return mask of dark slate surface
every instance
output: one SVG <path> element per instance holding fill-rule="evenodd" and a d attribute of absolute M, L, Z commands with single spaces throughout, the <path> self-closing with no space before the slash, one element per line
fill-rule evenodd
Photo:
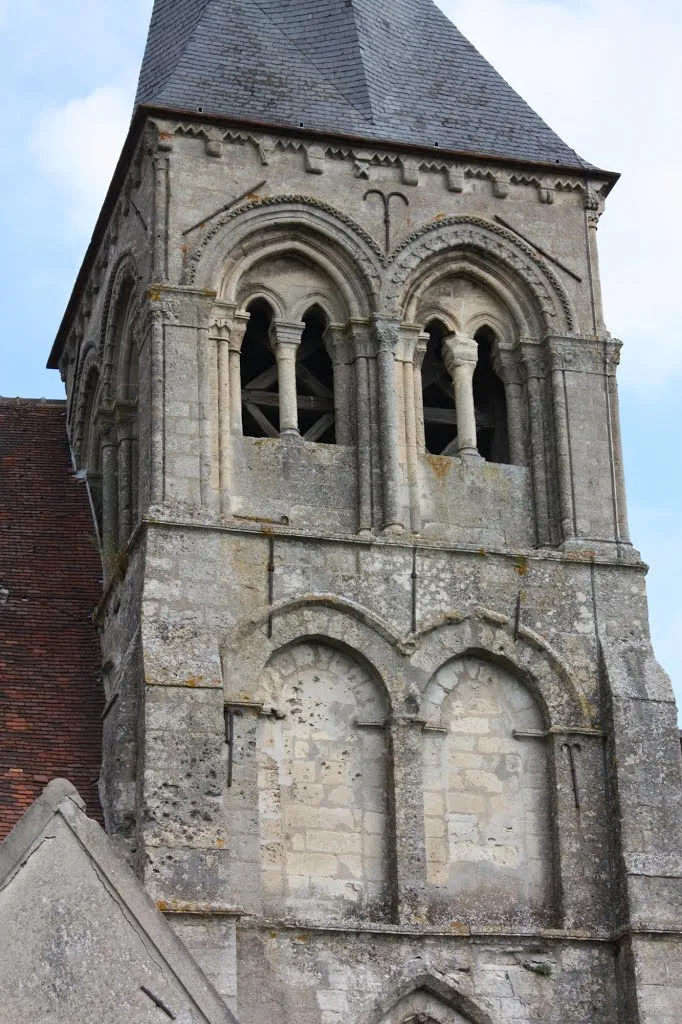
<path fill-rule="evenodd" d="M 191 111 L 200 107 L 209 114 L 389 141 L 531 161 L 554 163 L 580 168 L 589 166 L 543 122 L 430 0 L 156 0 L 136 102 Z"/>

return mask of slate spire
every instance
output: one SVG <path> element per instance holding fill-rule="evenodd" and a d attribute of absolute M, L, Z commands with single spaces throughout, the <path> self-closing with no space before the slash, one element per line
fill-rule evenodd
<path fill-rule="evenodd" d="M 183 110 L 328 133 L 359 136 L 363 138 L 580 168 L 588 166 L 564 143 L 487 62 L 431 0 L 156 0 L 137 95 L 137 104 Z"/>

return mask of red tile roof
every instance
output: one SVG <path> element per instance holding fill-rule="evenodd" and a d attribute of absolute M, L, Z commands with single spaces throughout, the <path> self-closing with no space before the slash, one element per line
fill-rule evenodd
<path fill-rule="evenodd" d="M 73 472 L 65 430 L 65 403 L 52 401 L 0 399 L 0 836 L 2 840 L 51 778 L 66 777 L 77 787 L 91 815 L 101 818 L 96 781 L 100 771 L 103 694 L 100 678 L 101 657 L 98 637 L 90 617 L 101 593 L 101 565 L 86 487 Z"/>

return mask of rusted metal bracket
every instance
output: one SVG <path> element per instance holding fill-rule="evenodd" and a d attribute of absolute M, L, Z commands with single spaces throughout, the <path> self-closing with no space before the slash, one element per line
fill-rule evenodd
<path fill-rule="evenodd" d="M 146 986 L 142 985 L 140 989 L 156 1006 L 164 1012 L 169 1019 L 173 1020 L 177 1020 L 176 1015 L 164 1004 L 162 1000 L 149 990 Z"/>
<path fill-rule="evenodd" d="M 207 224 L 221 214 L 229 210 L 240 202 L 259 190 L 262 186 L 266 184 L 266 179 L 256 185 L 250 188 L 240 195 L 236 197 L 216 211 L 201 220 L 189 228 L 183 231 L 183 236 L 186 236 L 198 228 Z"/>
<path fill-rule="evenodd" d="M 275 553 L 275 537 L 270 535 L 269 540 L 268 582 L 268 606 L 271 610 L 274 602 Z M 267 627 L 267 635 L 268 639 L 272 639 L 273 631 L 273 621 L 272 612 L 269 613 Z"/>
<path fill-rule="evenodd" d="M 577 773 L 576 762 L 575 757 L 576 753 L 580 753 L 582 749 L 581 745 L 577 743 L 564 743 L 561 749 L 568 752 L 574 795 L 576 809 L 580 809 L 581 805 L 581 801 Z"/>

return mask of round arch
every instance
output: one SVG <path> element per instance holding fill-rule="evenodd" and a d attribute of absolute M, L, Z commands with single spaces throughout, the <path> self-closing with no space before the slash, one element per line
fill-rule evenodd
<path fill-rule="evenodd" d="M 129 347 L 132 343 L 132 332 L 128 330 L 131 311 L 134 307 L 138 284 L 140 277 L 135 259 L 131 251 L 127 250 L 121 256 L 111 274 L 102 321 L 102 331 L 100 341 L 104 393 L 107 400 L 112 401 L 116 398 L 122 361 L 121 345 L 126 341 Z"/>
<path fill-rule="evenodd" d="M 543 638 L 523 626 L 516 630 L 509 619 L 484 609 L 480 609 L 471 615 L 464 617 L 445 616 L 424 628 L 417 636 L 417 647 L 412 663 L 418 678 L 425 712 L 429 705 L 429 688 L 439 670 L 450 662 L 469 656 L 499 665 L 524 684 L 536 699 L 547 728 L 566 729 L 592 729 L 595 725 L 595 711 L 573 675 L 559 656 Z"/>
<path fill-rule="evenodd" d="M 225 690 L 229 695 L 234 692 L 233 680 L 239 680 L 239 693 L 252 694 L 265 667 L 276 652 L 299 642 L 313 641 L 335 646 L 365 665 L 376 679 L 387 697 L 389 712 L 402 708 L 410 695 L 405 670 L 404 650 L 399 639 L 385 622 L 363 607 L 330 595 L 312 595 L 280 603 L 244 622 L 226 638 L 220 649 Z"/>
<path fill-rule="evenodd" d="M 75 403 L 74 433 L 73 440 L 74 454 L 78 465 L 81 469 L 87 464 L 89 456 L 84 450 L 84 443 L 88 446 L 88 425 L 86 421 L 90 418 L 101 394 L 101 369 L 98 353 L 94 345 L 89 345 L 84 351 L 81 357 Z"/>
<path fill-rule="evenodd" d="M 303 196 L 285 195 L 256 201 L 241 206 L 220 217 L 206 233 L 197 249 L 188 257 L 183 276 L 183 283 L 218 291 L 224 295 L 234 295 L 235 284 L 252 265 L 273 252 L 296 252 L 319 264 L 337 285 L 347 304 L 352 317 L 367 318 L 373 310 L 379 286 L 382 254 L 374 239 L 350 218 L 326 204 Z"/>
<path fill-rule="evenodd" d="M 460 269 L 471 274 L 488 275 L 488 283 L 505 298 L 520 325 L 540 325 L 544 334 L 551 330 L 569 332 L 575 329 L 575 316 L 566 291 L 549 264 L 530 246 L 510 231 L 482 218 L 454 216 L 430 224 L 407 238 L 393 252 L 383 290 L 383 299 L 388 306 L 409 321 L 409 312 L 426 279 L 445 272 L 445 265 L 450 264 L 449 273 L 459 261 Z"/>
<path fill-rule="evenodd" d="M 421 323 L 426 314 L 431 315 L 431 310 L 443 320 L 445 314 L 455 329 L 470 333 L 472 324 L 469 317 L 462 319 L 446 308 L 443 303 L 422 306 L 420 298 L 441 281 L 454 278 L 467 280 L 490 294 L 507 315 L 509 323 L 501 324 L 501 318 L 493 313 L 493 318 L 500 321 L 499 332 L 507 341 L 511 326 L 516 336 L 540 336 L 543 332 L 543 323 L 537 312 L 532 297 L 520 282 L 513 280 L 498 267 L 487 263 L 475 251 L 432 255 L 409 278 L 403 299 L 402 314 L 407 322 Z M 478 316 L 490 315 L 482 312 Z"/>

